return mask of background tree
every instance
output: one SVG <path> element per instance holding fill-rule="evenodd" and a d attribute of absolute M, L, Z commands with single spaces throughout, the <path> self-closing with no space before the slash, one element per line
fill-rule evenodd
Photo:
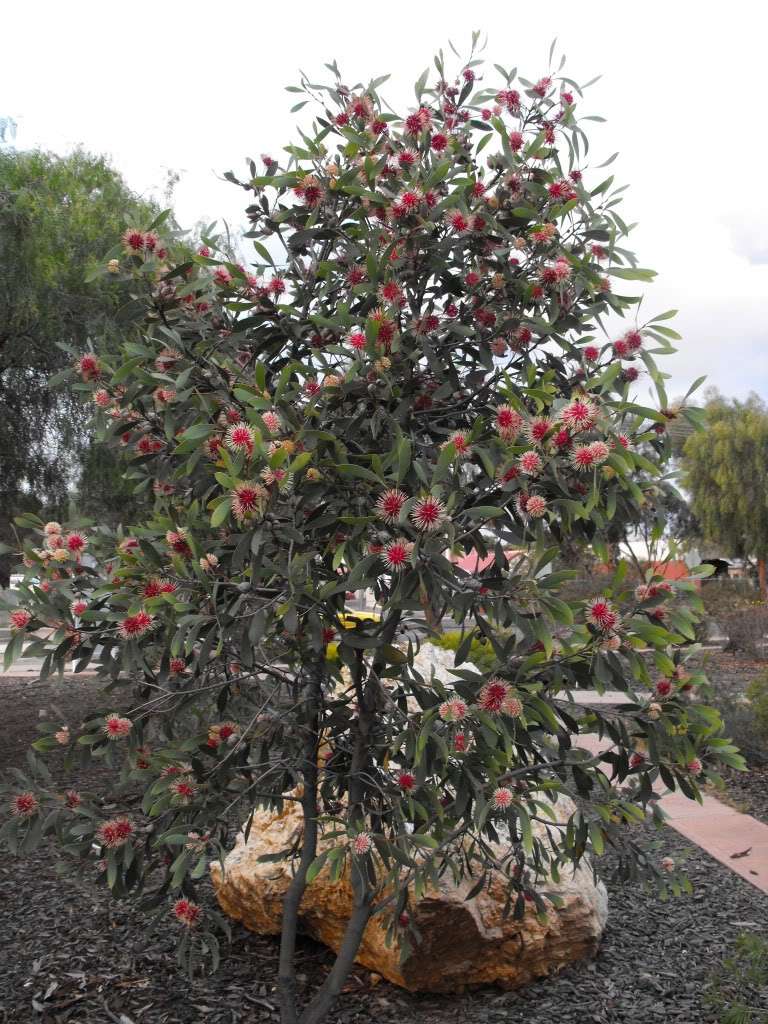
<path fill-rule="evenodd" d="M 84 467 L 83 485 L 90 501 L 98 495 L 98 512 L 109 517 L 130 512 L 129 495 L 108 451 L 91 452 L 90 412 L 76 393 L 47 387 L 52 376 L 72 360 L 59 344 L 81 353 L 97 335 L 102 346 L 116 347 L 138 313 L 123 284 L 113 276 L 100 276 L 86 283 L 86 275 L 96 259 L 110 248 L 125 222 L 137 218 L 148 222 L 157 212 L 152 202 L 139 199 L 104 158 L 78 151 L 64 158 L 42 152 L 0 151 L 0 541 L 9 542 L 13 515 L 25 509 L 47 507 L 52 513 L 65 514 L 70 488 Z M 89 472 L 97 467 L 108 475 L 111 489 L 100 491 L 101 476 L 89 480 Z M 0 555 L 0 586 L 7 585 L 9 560 Z"/>
<path fill-rule="evenodd" d="M 138 793 L 130 811 L 106 818 L 99 800 L 59 793 L 38 756 L 14 780 L 3 838 L 16 851 L 51 835 L 121 897 L 135 890 L 179 919 L 184 962 L 219 946 L 195 893 L 207 864 L 232 848 L 232 812 L 299 802 L 305 827 L 290 856 L 295 870 L 284 904 L 279 984 L 284 1024 L 316 1024 L 325 1017 L 348 976 L 364 930 L 375 914 L 403 946 L 418 941 L 419 895 L 446 873 L 482 888 L 492 870 L 506 875 L 510 914 L 557 912 L 546 895 L 548 882 L 610 844 L 626 877 L 649 876 L 679 892 L 627 829 L 650 812 L 660 821 L 653 790 L 656 780 L 693 798 L 719 762 L 740 763 L 714 711 L 688 696 L 703 679 L 686 667 L 696 588 L 646 577 L 638 587 L 625 585 L 625 566 L 597 600 L 568 602 L 560 597 L 567 573 L 547 572 L 564 536 L 594 542 L 612 519 L 619 499 L 640 503 L 637 472 L 662 475 L 668 440 L 653 429 L 659 414 L 633 403 L 625 367 L 641 361 L 659 383 L 654 354 L 670 351 L 662 314 L 640 324 L 623 283 L 651 278 L 628 250 L 610 179 L 587 184 L 577 163 L 587 141 L 577 116 L 581 89 L 556 71 L 530 83 L 496 66 L 485 85 L 475 57 L 450 79 L 440 53 L 434 82 L 418 79 L 415 108 L 400 117 L 378 95 L 384 78 L 347 88 L 334 64 L 330 84 L 290 87 L 319 106 L 312 132 L 289 147 L 286 167 L 269 157 L 241 183 L 249 195 L 256 273 L 223 258 L 211 239 L 194 254 L 162 224 L 133 226 L 124 234 L 119 274 L 146 308 L 145 330 L 120 353 L 82 356 L 72 376 L 93 394 L 106 438 L 123 447 L 135 485 L 156 495 L 155 507 L 128 533 L 26 517 L 25 580 L 6 661 L 25 650 L 45 657 L 43 672 L 95 663 L 112 692 L 132 692 L 131 710 L 82 723 L 46 726 L 35 750 L 122 761 L 123 793 Z M 349 878 L 355 903 L 335 964 L 305 1007 L 298 1005 L 294 957 L 302 894 L 319 871 Z M 452 673 L 424 678 L 413 655 L 431 628 L 420 611 L 425 596 L 437 621 L 447 612 L 465 630 Z M 627 701 L 617 708 L 579 706 L 571 690 L 582 683 L 622 689 Z M 371 587 L 382 610 L 380 619 L 348 619 L 346 594 Z M 631 321 L 612 343 L 596 344 L 592 325 L 611 312 Z M 471 642 L 485 636 L 497 660 L 493 673 L 466 664 Z M 612 741 L 601 760 L 576 749 L 578 733 L 594 729 Z M 448 550 L 492 558 L 478 579 L 445 557 Z M 527 558 L 507 563 L 508 546 L 526 549 Z M 548 843 L 532 831 L 533 820 L 547 822 Z"/>
<path fill-rule="evenodd" d="M 715 392 L 709 394 L 705 410 L 705 431 L 692 434 L 683 445 L 682 465 L 684 485 L 690 493 L 692 510 L 699 522 L 704 538 L 718 547 L 724 556 L 757 559 L 759 587 L 763 601 L 768 600 L 766 581 L 766 558 L 768 554 L 768 409 L 757 395 L 752 394 L 745 401 L 729 400 Z"/>

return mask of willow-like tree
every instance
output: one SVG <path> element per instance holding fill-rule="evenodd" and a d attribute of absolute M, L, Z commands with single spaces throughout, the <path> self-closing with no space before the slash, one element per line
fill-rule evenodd
<path fill-rule="evenodd" d="M 718 546 L 724 555 L 756 559 L 760 591 L 763 601 L 768 600 L 768 586 L 766 580 L 766 559 L 768 555 L 768 409 L 758 396 L 750 395 L 746 401 L 728 400 L 716 393 L 710 397 L 705 409 L 705 429 L 690 436 L 685 442 L 682 458 L 683 480 L 691 495 L 692 509 L 698 520 L 705 540 Z"/>
<path fill-rule="evenodd" d="M 511 914 L 558 913 L 544 893 L 548 880 L 610 845 L 626 874 L 678 887 L 636 844 L 628 827 L 649 810 L 661 820 L 652 789 L 657 780 L 694 798 L 719 761 L 739 763 L 713 711 L 687 697 L 702 678 L 686 669 L 682 641 L 693 636 L 693 585 L 648 579 L 635 591 L 624 586 L 622 568 L 599 600 L 567 603 L 557 595 L 567 573 L 547 572 L 564 537 L 597 544 L 618 503 L 641 502 L 636 473 L 660 473 L 666 450 L 663 413 L 634 404 L 628 391 L 638 365 L 660 382 L 652 354 L 669 350 L 661 316 L 640 324 L 626 283 L 650 278 L 626 248 L 612 180 L 581 168 L 588 144 L 577 115 L 582 89 L 554 73 L 531 83 L 499 68 L 487 75 L 473 58 L 452 81 L 439 55 L 435 81 L 419 78 L 414 108 L 397 116 L 378 95 L 384 79 L 347 87 L 333 64 L 331 84 L 291 88 L 319 105 L 313 129 L 289 148 L 285 166 L 270 157 L 245 180 L 256 263 L 250 268 L 223 261 L 212 238 L 194 254 L 175 242 L 162 224 L 128 229 L 118 271 L 147 309 L 146 330 L 117 363 L 95 352 L 80 359 L 73 375 L 94 395 L 105 438 L 123 447 L 128 475 L 156 498 L 147 519 L 117 537 L 97 525 L 26 522 L 33 532 L 24 556 L 27 576 L 8 661 L 24 650 L 45 657 L 44 672 L 94 664 L 115 693 L 133 692 L 132 708 L 81 725 L 53 725 L 36 745 L 38 755 L 64 747 L 66 765 L 86 756 L 123 757 L 122 779 L 144 795 L 136 811 L 105 817 L 98 803 L 71 792 L 61 798 L 41 767 L 16 779 L 4 839 L 22 850 L 51 835 L 122 898 L 135 891 L 180 919 L 183 957 L 217 949 L 214 913 L 201 907 L 196 893 L 207 864 L 232 848 L 231 812 L 300 801 L 305 825 L 284 910 L 279 977 L 284 1023 L 321 1021 L 340 992 L 370 918 L 381 914 L 404 947 L 418 931 L 420 893 L 445 871 L 482 880 L 492 867 L 506 874 Z M 302 894 L 317 871 L 350 878 L 355 904 L 335 966 L 304 1008 L 297 997 L 293 959 Z M 449 614 L 466 634 L 451 674 L 426 679 L 414 668 L 414 653 L 430 629 L 420 607 L 426 598 L 435 622 Z M 588 711 L 571 699 L 574 686 L 620 688 L 627 700 L 616 709 Z M 372 588 L 382 611 L 378 619 L 348 619 L 347 592 Z M 465 661 L 473 637 L 487 637 L 498 659 L 495 672 L 482 674 Z M 575 750 L 579 733 L 593 729 L 611 738 L 602 759 Z M 593 327 L 614 313 L 630 319 L 613 341 L 597 341 Z M 478 576 L 466 573 L 448 555 L 459 552 L 494 557 Z M 531 831 L 533 819 L 547 821 L 548 843 Z M 508 547 L 525 548 L 528 558 L 507 563 Z M 503 856 L 491 843 L 506 835 Z"/>

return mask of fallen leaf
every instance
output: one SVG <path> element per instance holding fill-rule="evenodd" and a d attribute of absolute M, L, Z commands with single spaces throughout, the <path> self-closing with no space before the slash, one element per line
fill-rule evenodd
<path fill-rule="evenodd" d="M 730 855 L 731 859 L 735 859 L 742 858 L 748 856 L 751 852 L 752 846 L 742 851 Z"/>

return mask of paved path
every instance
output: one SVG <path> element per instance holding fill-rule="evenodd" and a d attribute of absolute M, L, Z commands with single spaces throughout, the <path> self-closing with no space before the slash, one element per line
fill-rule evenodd
<path fill-rule="evenodd" d="M 760 890 L 768 895 L 768 826 L 748 815 L 739 812 L 713 797 L 703 794 L 701 805 L 680 793 L 664 791 L 659 803 L 671 827 Z M 578 746 L 595 754 L 610 747 L 611 743 L 607 738 L 602 740 L 594 733 L 579 736 Z M 607 700 L 608 695 L 600 695 L 581 690 L 576 698 L 579 703 L 619 703 L 627 700 L 623 694 L 616 694 L 614 702 Z"/>

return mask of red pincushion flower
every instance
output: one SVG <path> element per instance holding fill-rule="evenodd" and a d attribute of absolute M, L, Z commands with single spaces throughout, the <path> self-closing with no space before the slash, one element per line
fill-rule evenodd
<path fill-rule="evenodd" d="M 483 710 L 491 714 L 498 714 L 502 713 L 504 706 L 510 695 L 510 688 L 508 684 L 498 677 L 494 677 L 483 686 L 478 697 L 478 706 Z"/>
<path fill-rule="evenodd" d="M 417 500 L 410 514 L 411 521 L 418 529 L 429 532 L 441 528 L 445 515 L 445 508 L 441 501 L 432 495 Z"/>
<path fill-rule="evenodd" d="M 322 630 L 322 643 L 326 645 L 332 642 L 336 635 L 336 630 L 332 627 L 325 626 Z"/>
<path fill-rule="evenodd" d="M 644 764 L 645 760 L 645 755 L 639 752 L 634 752 L 629 759 L 629 765 L 631 769 L 637 768 Z"/>
<path fill-rule="evenodd" d="M 413 544 L 404 540 L 395 540 L 385 546 L 381 556 L 389 570 L 393 572 L 401 571 L 406 565 L 413 549 Z"/>
<path fill-rule="evenodd" d="M 434 132 L 430 139 L 430 147 L 436 152 L 441 152 L 446 149 L 449 140 L 447 135 L 441 132 Z"/>
<path fill-rule="evenodd" d="M 181 674 L 185 672 L 186 668 L 186 662 L 184 658 L 178 657 L 170 658 L 169 665 L 169 671 L 173 674 Z"/>
<path fill-rule="evenodd" d="M 529 450 L 521 455 L 519 459 L 519 467 L 522 472 L 527 475 L 538 475 L 543 470 L 543 463 L 540 455 L 533 450 Z"/>
<path fill-rule="evenodd" d="M 82 799 L 79 793 L 75 790 L 70 789 L 66 791 L 64 800 L 65 806 L 69 809 L 75 809 L 82 804 Z"/>
<path fill-rule="evenodd" d="M 583 471 L 589 470 L 595 466 L 596 460 L 591 445 L 580 445 L 575 447 L 570 457 L 572 465 L 577 469 Z"/>
<path fill-rule="evenodd" d="M 31 818 L 38 812 L 39 806 L 39 802 L 32 792 L 24 792 L 14 796 L 11 800 L 10 808 L 12 816 L 20 818 Z"/>
<path fill-rule="evenodd" d="M 15 609 L 10 612 L 9 616 L 11 628 L 13 630 L 24 630 L 32 619 L 32 615 L 27 609 Z"/>
<path fill-rule="evenodd" d="M 499 787 L 493 792 L 491 800 L 492 804 L 495 809 L 507 809 L 513 803 L 514 797 L 512 791 L 505 787 Z"/>
<path fill-rule="evenodd" d="M 78 360 L 77 368 L 84 381 L 88 381 L 98 377 L 100 370 L 100 363 L 97 357 L 89 353 L 87 353 Z"/>
<path fill-rule="evenodd" d="M 547 417 L 542 416 L 534 419 L 530 422 L 526 428 L 526 435 L 530 442 L 534 444 L 540 444 L 544 439 L 552 427 L 552 421 Z"/>
<path fill-rule="evenodd" d="M 442 703 L 438 709 L 440 718 L 444 721 L 449 722 L 459 722 L 466 718 L 468 711 L 465 701 L 457 697 L 453 697 Z"/>
<path fill-rule="evenodd" d="M 133 724 L 131 720 L 120 716 L 116 712 L 106 716 L 104 730 L 107 736 L 111 740 L 115 740 L 124 738 L 130 734 Z"/>
<path fill-rule="evenodd" d="M 144 249 L 145 241 L 144 233 L 138 229 L 132 228 L 128 228 L 124 233 L 122 237 L 123 245 L 126 252 L 133 254 L 140 252 Z"/>
<path fill-rule="evenodd" d="M 254 482 L 244 482 L 237 485 L 231 493 L 231 505 L 234 516 L 240 522 L 250 519 L 260 517 L 263 513 L 269 498 L 268 492 L 262 485 Z"/>
<path fill-rule="evenodd" d="M 408 496 L 403 492 L 397 489 L 390 489 L 383 493 L 378 499 L 375 506 L 375 511 L 377 516 L 386 522 L 391 524 L 397 521 L 403 506 Z"/>
<path fill-rule="evenodd" d="M 619 621 L 618 615 L 612 607 L 609 601 L 604 598 L 598 598 L 589 605 L 587 612 L 587 619 L 594 626 L 602 631 L 607 632 L 615 629 Z"/>
<path fill-rule="evenodd" d="M 589 345 L 584 347 L 583 352 L 584 359 L 590 362 L 594 362 L 599 358 L 600 352 L 599 348 L 596 346 Z"/>
<path fill-rule="evenodd" d="M 199 921 L 202 915 L 202 910 L 200 906 L 185 898 L 180 898 L 173 904 L 172 913 L 179 922 L 189 928 L 194 927 Z"/>
<path fill-rule="evenodd" d="M 527 498 L 525 510 L 526 514 L 532 518 L 540 518 L 545 514 L 547 506 L 546 500 L 541 495 L 532 495 Z"/>
<path fill-rule="evenodd" d="M 661 678 L 656 684 L 655 691 L 658 696 L 664 697 L 669 696 L 672 691 L 672 681 L 666 678 Z"/>
<path fill-rule="evenodd" d="M 416 781 L 415 775 L 411 772 L 405 771 L 398 776 L 398 785 L 404 792 L 410 792 L 414 788 Z"/>
<path fill-rule="evenodd" d="M 595 423 L 597 419 L 597 410 L 594 403 L 587 398 L 574 398 L 560 414 L 560 421 L 572 432 L 583 430 L 589 430 Z"/>
<path fill-rule="evenodd" d="M 506 440 L 511 440 L 518 434 L 523 425 L 524 420 L 521 414 L 508 405 L 499 407 L 496 411 L 495 423 L 498 433 Z"/>
<path fill-rule="evenodd" d="M 687 765 L 687 769 L 691 775 L 697 776 L 701 774 L 703 770 L 703 766 L 701 761 L 697 758 L 693 758 Z"/>
<path fill-rule="evenodd" d="M 105 847 L 109 849 L 115 849 L 124 845 L 134 832 L 134 827 L 128 818 L 124 817 L 121 817 L 104 822 L 96 832 L 96 839 Z"/>
<path fill-rule="evenodd" d="M 227 431 L 225 441 L 227 447 L 234 452 L 245 454 L 249 456 L 253 453 L 255 442 L 255 434 L 251 427 L 246 424 L 239 422 L 231 426 Z"/>
<path fill-rule="evenodd" d="M 469 222 L 466 216 L 459 210 L 451 210 L 446 213 L 445 218 L 449 226 L 455 231 L 459 233 L 467 231 L 469 227 Z"/>
<path fill-rule="evenodd" d="M 368 833 L 360 833 L 353 838 L 352 847 L 355 854 L 359 856 L 363 856 L 370 852 L 373 846 L 372 839 Z"/>
<path fill-rule="evenodd" d="M 468 740 L 467 735 L 463 732 L 457 732 L 454 737 L 454 751 L 457 753 L 462 753 L 466 751 L 468 746 Z"/>
<path fill-rule="evenodd" d="M 348 341 L 352 348 L 358 351 L 364 350 L 366 346 L 366 337 L 363 331 L 360 330 L 356 330 L 351 332 L 348 337 Z"/>
<path fill-rule="evenodd" d="M 360 267 L 353 267 L 346 273 L 346 281 L 348 285 L 353 286 L 361 283 L 366 280 L 367 276 L 366 271 Z"/>
<path fill-rule="evenodd" d="M 121 635 L 124 639 L 136 639 L 144 635 L 153 626 L 153 618 L 147 612 L 141 611 L 134 615 L 126 617 L 120 624 L 118 628 Z"/>

